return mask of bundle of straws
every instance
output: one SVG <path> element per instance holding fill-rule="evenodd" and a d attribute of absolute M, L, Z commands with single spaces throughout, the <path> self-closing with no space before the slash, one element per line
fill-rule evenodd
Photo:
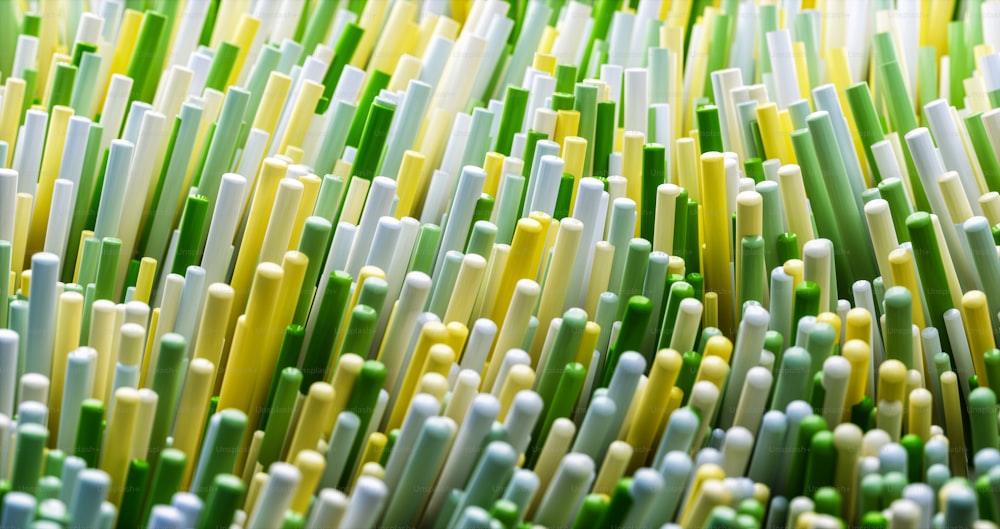
<path fill-rule="evenodd" d="M 749 528 L 997 528 L 1000 511 L 1000 0 L 0 0 L 0 525 L 4 528 L 292 529 Z"/>

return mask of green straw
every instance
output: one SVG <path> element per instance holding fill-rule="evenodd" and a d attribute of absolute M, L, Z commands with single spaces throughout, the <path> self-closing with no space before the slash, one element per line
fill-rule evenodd
<path fill-rule="evenodd" d="M 132 459 L 127 472 L 124 488 L 124 492 L 119 510 L 117 528 L 122 529 L 140 526 L 143 512 L 142 506 L 143 498 L 146 492 L 146 486 L 149 475 L 149 465 L 146 461 L 138 459 Z"/>
<path fill-rule="evenodd" d="M 20 32 L 18 26 L 18 6 L 16 2 L 12 1 L 0 2 L 0 72 L 3 72 L 5 78 L 13 74 L 13 64 L 18 38 Z"/>
<path fill-rule="evenodd" d="M 268 418 L 264 432 L 264 437 L 258 453 L 258 461 L 265 469 L 272 463 L 280 459 L 283 445 L 293 416 L 293 412 L 302 382 L 302 373 L 293 367 L 286 367 L 281 373 L 273 399 L 268 409 Z"/>
<path fill-rule="evenodd" d="M 890 209 L 890 215 L 893 221 L 894 229 L 898 242 L 902 243 L 910 241 L 910 237 L 909 232 L 906 228 L 906 220 L 913 212 L 911 205 L 906 194 L 902 181 L 897 178 L 892 178 L 883 181 L 878 184 L 878 188 L 880 196 L 887 201 Z"/>
<path fill-rule="evenodd" d="M 529 91 L 515 86 L 508 86 L 506 93 L 498 131 L 496 137 L 494 151 L 509 157 L 511 152 L 514 136 L 521 128 L 528 101 Z"/>
<path fill-rule="evenodd" d="M 696 115 L 701 153 L 712 152 L 724 152 L 718 107 L 711 105 L 706 105 L 697 110 Z M 708 87 L 712 86 L 709 82 Z"/>
<path fill-rule="evenodd" d="M 394 109 L 381 103 L 377 102 L 371 105 L 367 120 L 365 121 L 352 172 L 352 177 L 359 177 L 370 181 L 375 178 L 377 168 L 386 140 L 386 133 L 389 129 L 394 113 Z M 355 115 L 355 123 L 361 114 L 360 112 Z M 351 146 L 349 134 L 347 144 Z M 366 108 L 359 105 L 359 109 Z"/>
<path fill-rule="evenodd" d="M 190 491 L 206 499 L 216 476 L 232 472 L 239 454 L 247 424 L 247 418 L 244 413 L 236 409 L 227 409 L 219 412 L 217 427 L 209 429 L 209 433 L 206 437 L 199 459 L 196 479 Z"/>
<path fill-rule="evenodd" d="M 378 397 L 386 378 L 386 370 L 384 365 L 374 360 L 368 360 L 363 365 L 345 409 L 361 418 L 357 436 L 348 456 L 345 469 L 353 469 L 361 449 L 367 438 L 365 434 L 371 421 L 377 403 Z M 344 487 L 352 477 L 352 472 L 348 471 L 342 475 L 340 486 Z"/>
<path fill-rule="evenodd" d="M 227 83 L 231 75 L 240 51 L 240 47 L 230 42 L 222 41 L 216 51 L 206 78 L 204 87 L 206 90 L 211 89 L 222 92 L 226 90 Z M 232 133 L 236 134 L 239 132 L 235 130 Z"/>
<path fill-rule="evenodd" d="M 806 463 L 803 492 L 808 495 L 813 495 L 817 504 L 817 509 L 832 510 L 834 505 L 836 506 L 836 515 L 840 514 L 839 506 L 840 502 L 839 494 L 836 490 L 831 488 L 834 484 L 836 456 L 833 433 L 829 431 L 821 431 L 814 434 L 809 445 L 809 451 Z"/>
<path fill-rule="evenodd" d="M 164 34 L 167 18 L 155 11 L 147 11 L 144 15 L 129 63 L 125 74 L 133 80 L 132 89 L 129 100 L 129 109 L 132 102 L 136 100 L 151 102 L 149 94 L 155 91 L 155 83 L 159 82 L 158 75 L 161 69 L 154 69 L 151 64 L 154 60 L 159 43 Z"/>
<path fill-rule="evenodd" d="M 178 449 L 170 448 L 163 450 L 153 472 L 145 500 L 145 504 L 140 521 L 148 519 L 150 511 L 154 505 L 169 504 L 174 494 L 180 491 L 187 462 L 187 456 Z"/>
<path fill-rule="evenodd" d="M 944 313 L 954 307 L 943 264 L 938 243 L 930 214 L 921 211 L 913 214 L 906 220 L 906 225 L 912 240 L 912 250 L 917 269 L 922 284 L 924 299 L 931 316 L 931 322 L 941 335 L 941 342 L 944 349 L 950 351 L 947 329 L 944 322 Z"/>
<path fill-rule="evenodd" d="M 298 251 L 304 254 L 308 259 L 307 267 L 292 322 L 299 325 L 304 325 L 311 305 L 324 256 L 332 231 L 332 224 L 327 220 L 320 217 L 308 217 L 304 225 L 302 235 L 299 242 Z"/>
<path fill-rule="evenodd" d="M 351 292 L 352 277 L 344 271 L 335 271 L 329 277 L 316 319 L 316 329 L 323 329 L 323 332 L 314 332 L 310 339 L 302 363 L 302 389 L 309 388 L 314 382 L 326 380 L 327 368 L 330 364 L 334 345 L 344 318 L 348 298 Z"/>
<path fill-rule="evenodd" d="M 316 113 L 325 113 L 331 101 L 336 87 L 344 69 L 350 62 L 361 40 L 364 29 L 354 23 L 347 23 L 334 49 L 334 56 L 323 79 L 324 92 Z M 318 20 L 317 25 L 323 22 Z"/>
<path fill-rule="evenodd" d="M 282 375 L 287 368 L 295 368 L 301 353 L 304 340 L 304 327 L 292 324 L 288 326 L 285 331 L 272 379 L 261 415 L 259 430 L 265 429 L 270 412 L 277 394 Z"/>
<path fill-rule="evenodd" d="M 117 271 L 120 252 L 122 243 L 119 239 L 107 237 L 101 241 L 100 250 L 100 256 L 97 263 L 96 292 L 96 299 L 103 299 L 112 300 L 113 295 L 117 281 Z"/>
<path fill-rule="evenodd" d="M 331 359 L 331 365 L 345 354 L 352 353 L 364 357 L 371 346 L 378 317 L 376 310 L 360 302 L 352 310 L 347 326 L 339 353 Z M 374 282 L 370 280 L 365 283 L 365 287 Z M 382 294 L 383 300 L 385 295 L 384 281 Z"/>
<path fill-rule="evenodd" d="M 371 119 L 370 116 L 374 109 L 370 107 L 375 103 L 376 97 L 383 90 L 387 87 L 391 76 L 385 72 L 375 70 L 370 75 L 367 83 L 357 103 L 358 111 L 350 125 L 346 143 L 347 146 L 358 147 L 360 151 L 360 144 L 362 140 L 363 133 L 367 127 L 366 123 Z M 382 140 L 384 142 L 384 132 L 387 128 L 383 129 Z M 358 157 L 360 160 L 360 152 Z"/>
<path fill-rule="evenodd" d="M 964 104 L 965 93 L 964 80 L 971 75 L 971 68 L 967 62 L 972 58 L 966 55 L 972 50 L 967 50 L 965 46 L 965 23 L 961 21 L 953 21 L 948 24 L 947 34 L 949 58 L 949 97 L 951 105 L 961 108 Z"/>
<path fill-rule="evenodd" d="M 608 178 L 609 155 L 613 152 L 616 127 L 616 106 L 614 102 L 609 100 L 597 104 L 596 122 L 594 135 L 593 176 L 600 178 Z"/>
<path fill-rule="evenodd" d="M 686 242 L 684 247 L 685 253 L 681 255 L 685 263 L 685 269 L 690 272 L 701 273 L 701 268 L 700 263 L 701 243 L 699 229 L 699 216 L 698 203 L 689 198 L 687 209 L 687 219 L 686 224 L 687 228 L 687 232 L 684 238 Z"/>
<path fill-rule="evenodd" d="M 687 227 L 689 199 L 688 191 L 682 187 L 680 192 L 675 199 L 675 207 L 673 223 L 673 254 L 683 257 L 687 254 L 687 238 L 688 232 Z"/>
<path fill-rule="evenodd" d="M 101 445 L 101 441 L 103 436 L 104 406 L 100 400 L 88 399 L 82 402 L 74 455 L 83 459 L 86 463 L 87 467 L 96 468 L 99 460 Z"/>
<path fill-rule="evenodd" d="M 984 179 L 989 191 L 1000 192 L 1000 161 L 998 161 L 998 155 L 992 148 L 982 120 L 982 113 L 975 113 L 965 118 L 965 124 L 976 156 L 982 170 Z"/>
<path fill-rule="evenodd" d="M 78 70 L 76 66 L 69 64 L 61 63 L 56 66 L 52 83 L 52 87 L 48 101 L 47 112 L 51 115 L 53 107 L 58 106 L 69 106 L 71 103 L 73 90 Z"/>
<path fill-rule="evenodd" d="M 169 333 L 160 338 L 160 349 L 152 379 L 151 389 L 158 395 L 158 401 L 152 427 L 147 458 L 150 465 L 156 468 L 162 451 L 167 445 L 167 437 L 171 428 L 177 400 L 180 394 L 185 361 L 186 343 L 182 335 Z"/>
<path fill-rule="evenodd" d="M 653 235 L 655 224 L 655 217 L 656 199 L 658 186 L 666 182 L 666 151 L 664 146 L 656 144 L 648 144 L 643 147 L 642 190 L 640 221 L 640 236 L 649 241 L 653 240 Z"/>
<path fill-rule="evenodd" d="M 199 249 L 203 235 L 206 231 L 205 227 L 209 206 L 209 200 L 203 195 L 194 195 L 187 198 L 181 219 L 177 246 L 171 268 L 173 274 L 185 275 L 188 267 L 196 265 L 200 261 Z"/>
<path fill-rule="evenodd" d="M 601 375 L 599 388 L 608 387 L 621 355 L 629 351 L 641 351 L 642 342 L 651 316 L 652 304 L 650 300 L 642 296 L 632 296 L 628 301 L 618 338 L 608 351 L 607 358 Z M 647 358 L 647 368 L 649 363 Z"/>
<path fill-rule="evenodd" d="M 917 91 L 919 96 L 918 107 L 921 112 L 925 105 L 939 98 L 938 91 L 938 70 L 937 51 L 935 47 L 931 46 L 921 46 L 918 51 L 917 78 Z"/>
<path fill-rule="evenodd" d="M 872 182 L 878 185 L 881 179 L 871 147 L 885 138 L 867 83 L 858 83 L 848 87 L 845 91 L 850 109 L 858 129 L 858 133 L 861 140 L 872 177 Z"/>
<path fill-rule="evenodd" d="M 227 529 L 231 526 L 235 513 L 242 505 L 245 487 L 241 479 L 233 475 L 227 474 L 219 474 L 213 479 L 207 499 L 196 526 L 197 529 Z"/>

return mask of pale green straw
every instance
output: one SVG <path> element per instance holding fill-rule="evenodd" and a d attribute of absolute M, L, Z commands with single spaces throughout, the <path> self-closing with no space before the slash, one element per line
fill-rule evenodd
<path fill-rule="evenodd" d="M 181 195 L 189 160 L 195 151 L 195 141 L 203 110 L 200 106 L 184 103 L 179 116 L 180 124 L 170 160 L 165 162 L 159 179 L 162 184 L 158 198 L 153 205 L 154 211 L 152 218 L 146 222 L 151 226 L 141 254 L 152 257 L 162 263 L 173 230 L 174 218 Z"/>
<path fill-rule="evenodd" d="M 339 101 L 330 112 L 332 112 L 325 131 L 323 145 L 320 147 L 314 170 L 318 174 L 326 175 L 332 173 L 336 162 L 342 155 L 349 130 L 344 124 L 351 122 L 357 109 L 356 105 L 347 101 Z M 390 178 L 396 178 L 394 173 Z"/>
<path fill-rule="evenodd" d="M 230 164 L 236 152 L 238 136 L 250 97 L 250 93 L 238 87 L 230 87 L 227 91 L 217 123 L 215 132 L 208 147 L 207 155 L 200 175 L 197 181 L 197 192 L 208 200 L 208 217 L 210 218 L 216 202 L 223 174 L 229 171 Z M 201 244 L 204 244 L 207 233 L 205 229 Z"/>
<path fill-rule="evenodd" d="M 339 177 L 327 174 L 323 179 L 313 211 L 313 215 L 327 220 L 332 223 L 337 216 L 342 194 L 344 190 L 344 180 Z"/>

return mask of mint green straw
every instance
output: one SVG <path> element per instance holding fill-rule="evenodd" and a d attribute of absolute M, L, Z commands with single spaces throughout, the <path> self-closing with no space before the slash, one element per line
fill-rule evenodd
<path fill-rule="evenodd" d="M 745 306 L 747 302 L 754 301 L 763 304 L 764 298 L 764 287 L 766 278 L 765 267 L 764 239 L 760 236 L 743 237 L 741 243 L 742 247 L 741 258 L 742 256 L 741 273 L 739 278 L 740 292 L 739 307 Z"/>
<path fill-rule="evenodd" d="M 503 176 L 503 185 L 496 211 L 497 236 L 495 241 L 501 244 L 510 244 L 519 218 L 519 211 L 523 198 L 526 180 L 524 176 L 513 173 L 508 173 Z"/>
<path fill-rule="evenodd" d="M 244 119 L 251 94 L 247 91 L 237 87 L 230 87 L 226 92 L 215 131 L 207 150 L 205 161 L 197 180 L 197 192 L 207 198 L 209 215 L 214 210 L 223 174 L 229 172 L 233 158 L 237 152 L 240 127 Z M 199 237 L 199 245 L 204 242 Z"/>
<path fill-rule="evenodd" d="M 301 36 L 301 43 L 305 52 L 310 54 L 315 49 L 316 45 L 326 40 L 333 22 L 339 2 L 335 0 L 316 0 L 314 9 L 307 5 L 302 11 L 301 17 L 299 22 L 300 26 L 305 22 L 304 32 Z M 304 57 L 298 63 L 304 62 Z M 335 58 L 337 52 L 335 49 Z"/>
<path fill-rule="evenodd" d="M 583 178 L 592 176 L 595 150 L 595 137 L 597 121 L 597 87 L 590 85 L 579 83 L 575 86 L 574 94 L 575 100 L 574 109 L 579 112 L 579 118 L 577 136 L 584 138 L 587 142 L 583 173 L 579 177 Z"/>
<path fill-rule="evenodd" d="M 80 235 L 90 214 L 90 207 L 95 186 L 95 171 L 99 157 L 99 148 L 104 128 L 97 124 L 91 123 L 89 130 L 85 154 L 83 164 L 77 184 L 77 193 L 72 214 L 70 229 L 68 235 L 66 253 L 67 261 L 76 257 L 80 248 Z M 73 266 L 63 266 L 62 282 L 67 283 L 72 281 L 74 270 Z"/>
<path fill-rule="evenodd" d="M 832 201 L 824 181 L 827 175 L 823 171 L 815 148 L 817 144 L 809 130 L 798 130 L 791 134 L 794 151 L 800 166 L 805 187 L 820 236 L 831 241 L 835 250 L 834 261 L 837 272 L 838 290 L 842 297 L 847 297 L 847 293 L 851 291 L 852 265 L 850 260 L 853 255 L 847 255 L 841 232 L 841 223 L 835 214 Z M 833 157 L 828 156 L 826 161 Z"/>
<path fill-rule="evenodd" d="M 899 286 L 889 288 L 886 292 L 884 304 L 885 308 L 885 334 L 884 334 L 886 358 L 900 361 L 910 370 L 913 366 L 913 340 L 912 336 L 913 314 L 912 294 L 907 288 Z"/>
<path fill-rule="evenodd" d="M 432 224 L 422 224 L 419 230 L 412 257 L 408 266 L 407 273 L 415 271 L 419 271 L 429 275 L 434 264 L 435 256 L 437 248 L 441 235 L 441 230 L 439 226 Z"/>
<path fill-rule="evenodd" d="M 342 124 L 354 119 L 357 108 L 353 103 L 346 101 L 338 101 L 334 107 L 325 132 L 323 144 L 317 155 L 317 159 L 315 163 L 315 170 L 316 174 L 330 175 L 334 168 L 337 161 L 343 153 L 349 129 Z M 397 176 L 392 174 L 391 179 Z M 317 200 L 317 209 L 320 204 Z"/>
<path fill-rule="evenodd" d="M 473 224 L 465 250 L 465 254 L 475 254 L 480 256 L 489 261 L 498 231 L 496 226 L 485 220 L 478 220 Z"/>
<path fill-rule="evenodd" d="M 42 473 L 43 455 L 48 436 L 47 428 L 39 425 L 26 423 L 18 426 L 15 437 L 15 443 L 9 484 L 12 491 L 23 492 L 34 495 L 37 486 Z"/>
<path fill-rule="evenodd" d="M 283 444 L 291 422 L 295 405 L 303 378 L 302 373 L 293 367 L 289 367 L 282 370 L 275 394 L 268 411 L 268 419 L 264 431 L 264 437 L 258 455 L 258 462 L 265 468 L 269 467 L 271 463 L 280 459 Z"/>
<path fill-rule="evenodd" d="M 256 61 L 253 65 L 244 88 L 250 95 L 243 123 L 252 124 L 257 114 L 266 84 L 271 74 L 278 66 L 281 59 L 281 53 L 273 44 L 267 44 L 261 48 Z M 240 136 L 238 144 L 245 145 L 250 132 L 249 127 L 245 127 Z"/>
<path fill-rule="evenodd" d="M 969 425 L 971 432 L 972 453 L 977 453 L 984 448 L 998 449 L 998 436 L 997 429 L 992 427 L 993 421 L 988 418 L 996 414 L 997 401 L 996 396 L 990 388 L 980 387 L 972 390 L 969 395 L 968 400 Z"/>
<path fill-rule="evenodd" d="M 835 243 L 835 251 L 846 253 L 837 256 L 841 259 L 847 259 L 852 275 L 844 280 L 859 279 L 871 279 L 878 275 L 870 247 L 865 241 L 869 240 L 860 207 L 860 197 L 855 198 L 841 152 L 836 149 L 837 139 L 829 114 L 825 112 L 818 112 L 811 115 L 807 120 L 809 130 L 812 137 L 816 154 L 831 201 L 838 204 L 838 211 L 844 214 L 838 216 L 839 220 L 835 222 L 842 237 L 843 247 Z M 850 290 L 841 285 L 840 291 L 844 296 Z M 810 204 L 814 200 L 810 194 Z M 838 276 L 845 271 L 840 269 Z M 846 212 L 841 208 L 847 208 Z"/>
<path fill-rule="evenodd" d="M 757 24 L 757 50 L 767 50 L 768 48 L 766 37 L 767 33 L 778 30 L 779 17 L 778 6 L 774 5 L 762 5 L 758 7 Z M 759 71 L 761 75 L 771 72 L 770 57 L 768 53 L 761 53 L 758 55 L 759 67 Z M 693 19 L 697 15 L 693 10 L 691 15 Z"/>
<path fill-rule="evenodd" d="M 894 59 L 881 62 L 880 71 L 884 82 L 880 83 L 880 90 L 888 107 L 890 120 L 901 137 L 917 128 L 917 121 L 906 90 L 899 63 Z M 908 146 L 904 142 L 903 149 L 917 208 L 924 211 L 930 211 L 930 206 L 921 181 L 918 177 Z M 888 40 L 887 34 L 878 34 L 874 43 L 879 44 L 880 38 Z M 891 41 L 886 46 L 891 49 Z M 876 45 L 876 50 L 880 49 Z"/>
<path fill-rule="evenodd" d="M 0 239 L 0 328 L 8 328 L 9 299 L 8 294 L 10 290 L 10 277 L 12 253 L 11 242 Z"/>

